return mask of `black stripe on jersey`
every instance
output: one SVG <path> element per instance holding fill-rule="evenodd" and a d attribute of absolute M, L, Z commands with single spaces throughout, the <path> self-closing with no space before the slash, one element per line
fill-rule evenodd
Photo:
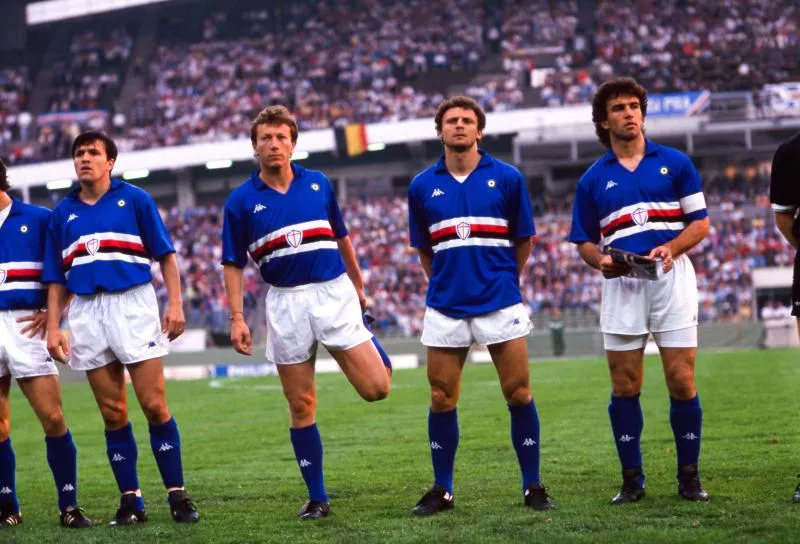
<path fill-rule="evenodd" d="M 630 220 L 619 224 L 607 231 L 603 232 L 603 237 L 609 237 L 620 230 L 634 226 L 636 224 L 632 219 Z M 657 217 L 647 221 L 648 223 L 652 222 L 667 223 L 679 223 L 684 222 L 684 215 L 668 217 Z"/>
<path fill-rule="evenodd" d="M 20 276 L 11 277 L 7 276 L 4 281 L 7 285 L 8 283 L 21 282 L 39 282 L 41 279 L 41 271 L 38 269 L 36 274 L 27 274 Z"/>
<path fill-rule="evenodd" d="M 300 246 L 310 243 L 321 241 L 331 241 L 335 240 L 334 235 L 324 234 L 315 235 L 306 237 L 304 236 L 300 244 Z M 265 256 L 269 255 L 278 250 L 281 249 L 292 247 L 285 239 L 283 242 L 272 247 L 261 253 L 257 253 L 253 255 L 254 260 L 259 260 Z"/>
<path fill-rule="evenodd" d="M 475 232 L 473 230 L 467 238 L 480 238 L 493 239 L 512 240 L 512 236 L 509 234 L 505 234 L 493 232 Z M 435 241 L 434 246 L 447 241 L 461 239 L 456 232 L 454 232 L 439 238 Z"/>
<path fill-rule="evenodd" d="M 149 258 L 149 256 L 145 250 L 140 250 L 129 248 L 107 247 L 99 247 L 96 253 L 117 253 L 145 258 Z M 75 252 L 72 260 L 69 265 L 65 266 L 64 270 L 69 272 L 75 259 L 91 255 L 86 249 Z"/>

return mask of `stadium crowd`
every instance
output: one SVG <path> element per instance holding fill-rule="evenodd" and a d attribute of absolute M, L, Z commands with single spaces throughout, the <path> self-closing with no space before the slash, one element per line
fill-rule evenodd
<path fill-rule="evenodd" d="M 746 214 L 737 196 L 747 191 L 731 191 L 724 180 L 741 178 L 738 167 L 728 167 L 718 176 L 711 176 L 707 193 L 712 219 L 710 234 L 690 255 L 697 273 L 700 302 L 699 321 L 736 321 L 753 319 L 751 273 L 754 268 L 791 265 L 792 257 L 771 221 L 771 213 L 766 198 L 767 179 L 762 175 L 750 180 L 757 195 L 747 202 L 760 202 Z M 409 249 L 406 196 L 357 197 L 344 203 L 343 210 L 363 273 L 368 297 L 379 334 L 405 336 L 420 335 L 425 305 L 426 280 L 415 251 Z M 537 235 L 525 273 L 523 297 L 532 315 L 545 312 L 554 305 L 569 315 L 596 315 L 599 310 L 602 283 L 600 274 L 586 266 L 571 243 L 566 241 L 571 221 L 570 216 L 558 209 L 537 218 Z M 209 206 L 180 212 L 174 208 L 164 213 L 166 223 L 175 240 L 183 276 L 188 324 L 224 331 L 228 321 L 220 261 L 219 233 L 221 228 L 221 207 Z M 247 266 L 245 275 L 245 311 L 253 312 L 263 300 L 264 288 L 255 266 Z M 157 289 L 162 298 L 167 295 L 158 277 Z M 746 166 L 743 170 L 747 175 L 752 169 Z"/>

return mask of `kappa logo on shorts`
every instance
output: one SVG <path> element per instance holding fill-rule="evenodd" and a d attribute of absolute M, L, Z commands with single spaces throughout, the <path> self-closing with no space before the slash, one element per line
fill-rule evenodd
<path fill-rule="evenodd" d="M 647 210 L 642 208 L 639 208 L 634 211 L 631 214 L 632 219 L 637 225 L 642 226 L 647 223 L 649 218 L 649 214 Z"/>
<path fill-rule="evenodd" d="M 456 225 L 456 232 L 460 239 L 464 240 L 470 236 L 471 231 L 471 227 L 469 223 L 463 222 Z"/>
<path fill-rule="evenodd" d="M 85 245 L 87 250 L 90 255 L 94 256 L 97 252 L 99 248 L 100 241 L 94 238 L 87 241 Z"/>
<path fill-rule="evenodd" d="M 0 269 L 0 284 L 1 286 L 4 282 L 7 276 L 7 274 L 6 270 L 2 269 Z"/>
<path fill-rule="evenodd" d="M 302 231 L 296 230 L 292 230 L 286 234 L 286 240 L 288 244 L 292 247 L 296 248 L 302 243 L 303 235 Z"/>

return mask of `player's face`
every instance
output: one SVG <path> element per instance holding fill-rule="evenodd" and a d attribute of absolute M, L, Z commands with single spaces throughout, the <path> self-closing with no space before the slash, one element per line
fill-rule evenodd
<path fill-rule="evenodd" d="M 106 153 L 105 144 L 99 140 L 82 145 L 77 148 L 73 157 L 74 166 L 79 182 L 95 182 L 110 176 L 115 161 L 108 158 Z"/>
<path fill-rule="evenodd" d="M 270 169 L 280 169 L 288 166 L 292 154 L 296 144 L 292 140 L 290 127 L 284 124 L 276 125 L 261 124 L 257 126 L 256 141 L 254 146 L 254 150 L 261 166 Z"/>
<path fill-rule="evenodd" d="M 478 128 L 478 119 L 476 113 L 470 109 L 456 107 L 446 111 L 442 119 L 441 137 L 444 145 L 451 150 L 457 152 L 464 152 L 474 147 L 482 137 L 482 132 Z"/>
<path fill-rule="evenodd" d="M 640 136 L 642 132 L 643 120 L 643 115 L 640 102 L 638 98 L 634 96 L 619 96 L 610 99 L 607 103 L 607 121 L 603 122 L 603 127 L 609 130 L 611 138 L 624 141 L 630 141 L 634 140 Z"/>

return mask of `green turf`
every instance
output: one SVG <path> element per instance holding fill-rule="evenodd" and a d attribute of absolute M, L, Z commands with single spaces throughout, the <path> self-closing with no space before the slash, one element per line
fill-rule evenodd
<path fill-rule="evenodd" d="M 324 442 L 327 483 L 335 515 L 316 522 L 299 522 L 294 515 L 304 499 L 304 489 L 288 438 L 286 407 L 276 378 L 228 380 L 215 389 L 206 382 L 168 383 L 168 400 L 181 429 L 187 485 L 203 516 L 199 526 L 176 526 L 169 517 L 143 417 L 138 409 L 131 414 L 139 445 L 140 478 L 151 519 L 146 526 L 127 528 L 98 527 L 80 532 L 67 532 L 56 525 L 55 492 L 47 465 L 40 427 L 17 389 L 12 396 L 12 434 L 17 455 L 18 486 L 25 522 L 22 526 L 0 532 L 0 542 L 310 542 L 587 542 L 796 541 L 800 507 L 789 501 L 800 468 L 797 395 L 800 373 L 797 351 L 701 354 L 697 372 L 705 419 L 701 474 L 712 498 L 709 504 L 688 504 L 676 498 L 674 444 L 668 421 L 668 400 L 658 359 L 648 358 L 642 402 L 646 419 L 643 445 L 649 495 L 644 502 L 615 508 L 607 504 L 619 485 L 618 466 L 607 416 L 609 388 L 606 366 L 600 359 L 532 364 L 532 381 L 542 423 L 542 475 L 559 508 L 543 514 L 522 508 L 519 472 L 509 437 L 509 418 L 491 365 L 467 366 L 459 410 L 461 440 L 456 462 L 454 511 L 426 519 L 411 518 L 409 509 L 432 482 L 426 427 L 428 390 L 424 369 L 396 372 L 391 398 L 371 405 L 360 400 L 341 375 L 319 375 L 319 423 Z M 117 507 L 117 491 L 105 454 L 101 421 L 87 385 L 73 384 L 64 387 L 65 410 L 79 450 L 79 499 L 89 515 L 108 520 Z"/>

